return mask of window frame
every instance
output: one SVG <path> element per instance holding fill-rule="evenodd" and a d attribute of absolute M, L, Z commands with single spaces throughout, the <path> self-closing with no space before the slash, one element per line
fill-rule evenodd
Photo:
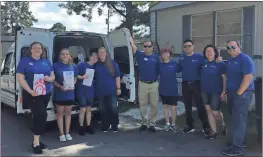
<path fill-rule="evenodd" d="M 214 12 L 205 12 L 203 13 L 191 14 L 190 19 L 191 23 L 190 21 L 190 29 L 191 27 L 190 32 L 190 36 L 194 43 L 195 46 L 195 40 L 194 42 L 193 38 L 208 38 L 210 37 L 211 39 L 211 43 L 213 43 L 213 37 L 214 39 L 213 32 L 212 33 L 210 36 L 206 36 L 207 35 L 201 36 L 193 36 L 193 17 L 203 15 L 208 15 L 212 14 L 213 15 L 213 13 Z M 212 30 L 214 29 L 213 26 L 213 22 L 212 25 Z M 213 16 L 212 17 L 212 23 L 214 19 L 213 20 Z"/>
<path fill-rule="evenodd" d="M 226 47 L 218 46 L 218 39 L 217 39 L 218 37 L 235 36 L 241 36 L 240 44 L 239 42 L 241 49 L 242 47 L 244 38 L 243 40 L 243 33 L 244 35 L 243 28 L 244 19 L 243 10 L 244 12 L 243 8 L 233 8 L 235 9 L 220 10 L 215 12 L 215 34 L 214 39 L 215 43 L 214 43 L 217 48 L 221 50 L 223 49 L 226 50 Z M 240 10 L 241 10 L 241 34 L 237 34 L 221 35 L 217 35 L 218 31 L 217 29 L 218 13 L 221 13 L 234 11 L 237 10 L 235 11 Z"/>

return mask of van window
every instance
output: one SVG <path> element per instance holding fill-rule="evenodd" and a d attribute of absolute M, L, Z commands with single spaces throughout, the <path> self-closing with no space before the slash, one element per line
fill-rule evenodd
<path fill-rule="evenodd" d="M 21 58 L 28 56 L 29 46 L 24 46 L 26 47 L 21 48 Z M 44 47 L 44 51 L 45 55 L 44 55 L 46 59 L 48 58 L 47 53 L 47 51 L 48 53 L 47 48 Z"/>
<path fill-rule="evenodd" d="M 122 74 L 129 74 L 130 72 L 130 64 L 129 66 L 130 61 L 128 48 L 127 46 L 122 46 L 124 47 L 115 47 L 114 50 L 114 59 L 119 66 L 120 70 Z"/>
<path fill-rule="evenodd" d="M 7 75 L 9 75 L 10 65 L 11 61 L 12 53 L 8 53 L 6 56 L 5 60 L 4 61 L 4 65 L 3 69 L 2 74 Z"/>
<path fill-rule="evenodd" d="M 82 60 L 86 61 L 87 59 L 88 54 L 92 51 L 96 50 L 100 47 L 102 47 L 104 46 L 102 38 L 100 36 L 84 35 L 58 35 L 60 36 L 56 36 L 54 40 L 53 59 L 53 63 L 57 62 L 58 60 L 59 54 L 61 49 L 66 48 L 68 48 L 70 51 L 71 52 L 74 64 L 77 64 Z"/>

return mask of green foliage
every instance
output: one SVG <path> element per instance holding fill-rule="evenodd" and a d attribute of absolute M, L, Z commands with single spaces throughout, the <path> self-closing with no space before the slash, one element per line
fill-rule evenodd
<path fill-rule="evenodd" d="M 54 24 L 50 29 L 50 31 L 55 32 L 62 32 L 66 31 L 66 28 L 62 23 L 58 22 Z"/>
<path fill-rule="evenodd" d="M 1 3 L 1 35 L 15 35 L 15 30 L 16 26 L 20 26 L 29 27 L 31 26 L 38 21 L 32 14 L 32 13 L 29 9 L 29 2 L 13 1 L 9 1 L 11 2 L 5 2 L 5 4 L 3 6 Z"/>
<path fill-rule="evenodd" d="M 103 8 L 107 6 L 110 10 L 110 16 L 114 15 L 112 14 L 117 14 L 123 17 L 124 19 L 120 25 L 114 29 L 118 29 L 124 27 L 128 28 L 131 32 L 133 34 L 134 27 L 138 26 L 149 27 L 150 23 L 150 17 L 147 8 L 145 11 L 143 10 L 139 8 L 144 7 L 148 8 L 158 2 L 148 2 L 144 1 L 140 2 L 124 1 L 104 1 L 100 2 L 96 1 L 82 1 L 84 2 L 70 1 L 72 2 L 63 3 L 59 4 L 59 7 L 66 8 L 69 15 L 72 15 L 73 12 L 77 14 L 82 16 L 87 19 L 91 22 L 92 18 L 92 13 L 96 7 L 99 15 L 100 17 L 103 13 Z M 135 29 L 135 33 L 141 32 Z"/>

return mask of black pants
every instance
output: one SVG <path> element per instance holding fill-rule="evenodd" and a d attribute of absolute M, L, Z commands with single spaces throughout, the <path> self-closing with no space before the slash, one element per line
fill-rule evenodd
<path fill-rule="evenodd" d="M 117 105 L 117 97 L 115 95 L 112 95 L 108 96 L 104 96 L 98 97 L 99 107 L 101 119 L 102 127 L 103 130 L 105 130 L 109 129 L 110 124 L 112 128 L 113 129 L 117 129 L 119 122 L 118 110 Z"/>
<path fill-rule="evenodd" d="M 47 111 L 46 109 L 49 101 L 50 101 L 50 95 L 52 94 L 43 95 L 34 97 L 26 91 L 23 91 L 23 103 L 26 103 L 31 111 L 33 120 L 32 133 L 33 131 L 34 135 L 42 135 L 45 131 L 46 127 Z"/>
<path fill-rule="evenodd" d="M 204 105 L 202 101 L 200 86 L 200 82 L 198 81 L 189 82 L 183 81 L 182 86 L 183 101 L 184 101 L 186 112 L 186 124 L 191 128 L 195 126 L 193 126 L 192 107 L 192 98 L 193 98 L 196 104 L 198 115 L 203 124 L 203 128 L 208 128 L 210 127 L 208 121 L 207 113 Z"/>

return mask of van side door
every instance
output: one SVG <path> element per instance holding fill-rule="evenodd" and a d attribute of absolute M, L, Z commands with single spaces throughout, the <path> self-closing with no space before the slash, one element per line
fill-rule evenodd
<path fill-rule="evenodd" d="M 112 32 L 111 31 L 107 37 L 109 41 L 108 46 L 109 46 L 111 55 L 113 58 L 117 63 L 120 69 L 121 75 L 121 89 L 122 93 L 119 99 L 120 100 L 131 102 L 135 102 L 136 93 L 135 86 L 135 85 L 134 62 L 132 49 L 130 43 L 130 36 L 131 38 L 130 31 L 126 28 L 121 28 L 123 29 L 116 30 Z"/>
<path fill-rule="evenodd" d="M 16 37 L 16 54 L 15 52 L 16 59 L 15 64 L 17 68 L 17 66 L 22 57 L 24 57 L 28 55 L 28 51 L 30 46 L 33 42 L 39 42 L 43 44 L 44 48 L 44 53 L 46 54 L 46 58 L 48 58 L 52 64 L 53 44 L 53 33 L 48 30 L 49 29 L 44 29 L 29 27 L 21 27 L 21 28 L 17 30 Z M 26 104 L 22 104 L 22 98 L 21 93 L 22 89 L 17 80 L 16 79 L 15 84 L 17 97 L 16 101 L 17 105 L 17 113 L 24 113 L 28 108 Z"/>

